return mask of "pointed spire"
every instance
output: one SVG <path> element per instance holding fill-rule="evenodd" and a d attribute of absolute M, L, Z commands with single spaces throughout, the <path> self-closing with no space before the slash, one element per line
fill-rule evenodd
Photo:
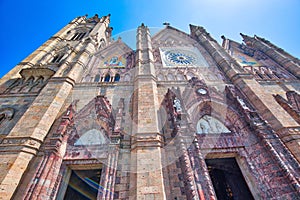
<path fill-rule="evenodd" d="M 229 44 L 229 40 L 223 35 L 221 37 L 222 41 L 223 39 L 222 43 L 222 47 L 226 49 L 229 47 L 228 42 Z"/>
<path fill-rule="evenodd" d="M 204 27 L 200 26 L 196 26 L 191 24 L 189 25 L 190 27 L 191 33 L 195 33 L 196 31 L 200 31 L 202 33 L 207 33 Z"/>
<path fill-rule="evenodd" d="M 255 38 L 246 35 L 242 33 L 239 34 L 242 36 L 243 40 L 246 44 L 251 44 L 254 39 Z"/>

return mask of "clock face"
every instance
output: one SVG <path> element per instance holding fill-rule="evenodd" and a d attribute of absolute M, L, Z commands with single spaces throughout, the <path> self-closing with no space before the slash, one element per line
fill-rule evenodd
<path fill-rule="evenodd" d="M 207 90 L 202 88 L 199 88 L 197 91 L 198 93 L 203 95 L 207 94 Z"/>
<path fill-rule="evenodd" d="M 166 58 L 170 63 L 180 65 L 192 65 L 196 62 L 196 58 L 195 57 L 191 52 L 177 51 L 167 51 L 166 53 L 165 51 Z"/>

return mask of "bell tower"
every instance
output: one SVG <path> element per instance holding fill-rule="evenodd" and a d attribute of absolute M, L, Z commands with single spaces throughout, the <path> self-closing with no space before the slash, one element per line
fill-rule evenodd
<path fill-rule="evenodd" d="M 8 124 L 1 136 L 0 153 L 1 151 L 0 159 L 1 161 L 0 168 L 2 172 L 0 178 L 1 183 L 0 188 L 0 195 L 2 199 L 10 199 L 18 186 L 23 175 L 33 157 L 37 155 L 40 148 L 55 119 L 61 114 L 59 112 L 63 105 L 69 101 L 70 94 L 76 82 L 80 80 L 89 60 L 90 56 L 101 47 L 109 43 L 111 27 L 109 27 L 110 15 L 100 18 L 96 15 L 90 19 L 85 16 L 76 18 L 63 28 L 2 78 L 0 84 L 1 84 L 2 100 L 15 98 L 16 104 L 5 106 L 18 110 L 18 115 L 16 121 Z M 3 103 L 4 106 L 8 103 Z"/>

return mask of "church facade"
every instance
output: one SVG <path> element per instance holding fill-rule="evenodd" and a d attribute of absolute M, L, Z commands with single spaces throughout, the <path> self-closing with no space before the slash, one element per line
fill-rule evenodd
<path fill-rule="evenodd" d="M 243 43 L 239 43 L 222 36 L 223 44 L 218 44 L 203 27 L 191 25 L 189 34 L 168 25 L 152 36 L 148 27 L 143 24 L 136 29 L 136 50 L 129 46 L 120 38 L 113 41 L 109 15 L 89 17 L 85 16 L 74 19 L 2 78 L 0 84 L 0 199 L 120 199 L 166 200 L 229 199 L 300 199 L 300 60 L 294 57 L 265 39 L 257 36 L 252 37 L 242 34 Z"/>

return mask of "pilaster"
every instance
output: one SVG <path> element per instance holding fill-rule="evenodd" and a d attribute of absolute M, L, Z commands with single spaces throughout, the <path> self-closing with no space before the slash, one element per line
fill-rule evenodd
<path fill-rule="evenodd" d="M 137 34 L 136 72 L 135 73 L 133 101 L 133 126 L 131 150 L 131 171 L 132 173 L 130 179 L 130 199 L 166 199 L 163 182 L 163 177 L 161 161 L 161 157 L 162 137 L 159 130 L 158 123 L 158 117 L 157 115 L 158 109 L 157 86 L 155 76 L 151 40 L 149 29 L 142 24 L 138 29 Z"/>

